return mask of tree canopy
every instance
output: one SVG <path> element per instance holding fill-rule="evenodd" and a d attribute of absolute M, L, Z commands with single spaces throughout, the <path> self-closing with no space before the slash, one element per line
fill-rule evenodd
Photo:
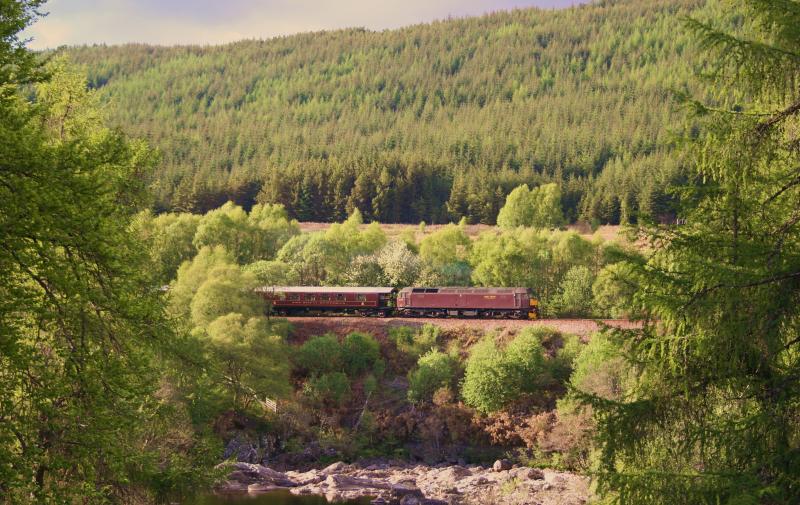
<path fill-rule="evenodd" d="M 800 120 L 800 2 L 747 0 L 738 30 L 732 31 L 719 19 L 696 18 L 686 23 L 712 57 L 706 70 L 719 92 L 711 102 L 690 101 L 691 110 L 702 118 L 702 127 L 687 144 L 687 156 L 691 160 L 693 185 L 684 189 L 682 226 L 641 228 L 639 237 L 654 249 L 644 264 L 630 263 L 626 281 L 636 286 L 632 305 L 648 317 L 642 330 L 616 333 L 613 338 L 636 379 L 617 402 L 595 397 L 590 402 L 598 415 L 601 458 L 597 473 L 601 492 L 627 503 L 656 504 L 693 503 L 740 503 L 787 504 L 800 502 L 800 454 L 798 450 L 800 405 L 800 321 L 797 308 L 800 301 L 800 206 L 800 153 L 798 135 Z"/>
<path fill-rule="evenodd" d="M 509 192 L 523 183 L 533 187 L 555 182 L 560 188 L 562 209 L 567 221 L 634 222 L 642 215 L 667 220 L 674 214 L 674 196 L 664 190 L 669 182 L 683 182 L 679 157 L 670 142 L 684 127 L 669 90 L 685 91 L 690 85 L 696 59 L 690 37 L 680 26 L 680 18 L 695 12 L 725 13 L 718 0 L 618 0 L 556 10 L 522 9 L 378 32 L 348 29 L 213 46 L 156 47 L 138 44 L 66 48 L 65 53 L 88 70 L 89 81 L 107 104 L 113 123 L 136 135 L 147 136 L 164 156 L 152 181 L 156 211 L 208 212 L 231 200 L 247 210 L 257 202 L 283 204 L 290 217 L 305 221 L 341 221 L 357 207 L 366 221 L 446 223 L 466 217 L 470 223 L 493 223 Z"/>

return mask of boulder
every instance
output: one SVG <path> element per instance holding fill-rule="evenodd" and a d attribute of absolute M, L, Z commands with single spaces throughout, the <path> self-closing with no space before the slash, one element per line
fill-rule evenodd
<path fill-rule="evenodd" d="M 271 485 L 277 487 L 294 487 L 298 484 L 288 478 L 284 473 L 276 471 L 262 465 L 242 462 L 236 462 L 234 463 L 224 463 L 218 466 L 229 467 L 230 471 L 228 478 L 229 483 L 232 481 L 243 485 L 258 484 Z"/>
<path fill-rule="evenodd" d="M 539 469 L 525 467 L 521 467 L 510 470 L 513 477 L 522 480 L 539 480 L 544 479 L 544 473 Z"/>
<path fill-rule="evenodd" d="M 562 487 L 565 483 L 565 478 L 559 473 L 548 470 L 543 471 L 543 477 L 546 483 L 556 488 Z"/>
<path fill-rule="evenodd" d="M 331 475 L 332 474 L 342 473 L 348 471 L 351 467 L 345 463 L 340 461 L 332 464 L 322 469 L 319 473 Z"/>
<path fill-rule="evenodd" d="M 391 489 L 390 485 L 386 483 L 370 479 L 333 474 L 334 475 L 328 475 L 324 482 L 329 488 L 340 489 L 360 489 L 364 488 L 381 489 Z"/>
<path fill-rule="evenodd" d="M 395 484 L 390 486 L 391 496 L 397 499 L 401 499 L 407 496 L 413 496 L 420 499 L 425 497 L 419 488 L 406 484 Z"/>
<path fill-rule="evenodd" d="M 399 503 L 399 505 L 421 505 L 421 503 L 420 499 L 416 496 L 409 494 L 402 497 Z"/>
<path fill-rule="evenodd" d="M 493 465 L 493 470 L 497 472 L 509 470 L 511 469 L 513 465 L 509 460 L 505 459 L 498 459 Z"/>
<path fill-rule="evenodd" d="M 455 482 L 471 475 L 470 470 L 461 466 L 453 466 L 444 469 L 439 472 L 436 476 L 437 480 L 441 481 L 442 483 L 446 483 Z"/>

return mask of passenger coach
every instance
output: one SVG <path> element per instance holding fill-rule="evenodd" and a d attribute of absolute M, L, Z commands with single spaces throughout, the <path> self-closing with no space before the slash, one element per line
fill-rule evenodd
<path fill-rule="evenodd" d="M 279 315 L 354 314 L 366 316 L 388 316 L 393 312 L 396 289 L 391 287 L 312 287 L 295 286 L 291 287 L 263 287 L 256 290 L 264 297 L 271 306 L 272 313 Z"/>

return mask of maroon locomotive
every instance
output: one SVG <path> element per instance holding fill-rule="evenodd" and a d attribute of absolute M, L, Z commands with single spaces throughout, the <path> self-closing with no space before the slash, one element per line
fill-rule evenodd
<path fill-rule="evenodd" d="M 291 287 L 264 287 L 256 290 L 270 303 L 272 313 L 280 315 L 311 315 L 319 313 L 331 313 L 354 314 L 366 316 L 388 316 L 393 312 L 395 288 L 390 287 L 311 287 L 293 286 Z"/>
<path fill-rule="evenodd" d="M 494 318 L 506 317 L 535 319 L 538 315 L 538 301 L 532 297 L 528 288 L 479 288 L 457 287 L 409 287 L 401 290 L 397 296 L 397 314 L 405 316 L 449 317 L 471 317 Z"/>

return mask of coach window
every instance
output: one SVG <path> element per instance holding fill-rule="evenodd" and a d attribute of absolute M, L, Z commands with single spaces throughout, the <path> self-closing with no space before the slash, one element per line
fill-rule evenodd
<path fill-rule="evenodd" d="M 299 295 L 297 294 L 290 294 L 289 296 L 289 300 L 299 300 Z"/>
<path fill-rule="evenodd" d="M 337 294 L 336 296 L 336 300 L 339 301 L 344 301 L 345 299 L 345 295 L 343 294 Z"/>
<path fill-rule="evenodd" d="M 330 299 L 330 295 L 328 294 L 321 294 L 320 296 L 320 300 L 325 301 L 331 300 Z"/>
<path fill-rule="evenodd" d="M 358 300 L 361 301 L 366 301 L 367 299 L 366 295 L 364 294 L 359 294 L 358 296 Z"/>
<path fill-rule="evenodd" d="M 314 295 L 312 294 L 305 294 L 304 297 L 306 301 L 310 301 L 314 300 Z"/>

